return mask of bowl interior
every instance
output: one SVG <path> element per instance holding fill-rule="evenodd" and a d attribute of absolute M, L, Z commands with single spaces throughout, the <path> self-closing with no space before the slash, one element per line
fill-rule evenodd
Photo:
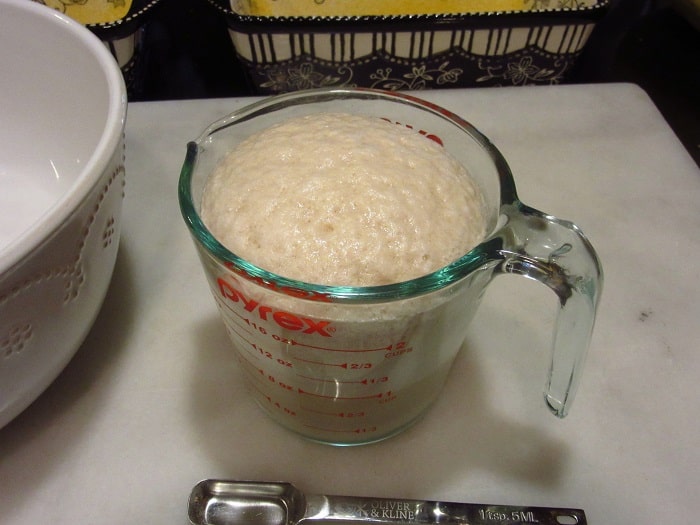
<path fill-rule="evenodd" d="M 94 184 L 100 173 L 100 162 L 106 165 L 108 153 L 122 129 L 114 121 L 120 119 L 118 110 L 122 80 L 112 58 L 99 40 L 83 27 L 50 8 L 25 0 L 0 0 L 0 68 L 3 80 L 0 84 L 0 114 L 4 117 L 0 131 L 0 273 L 27 253 L 65 219 Z"/>

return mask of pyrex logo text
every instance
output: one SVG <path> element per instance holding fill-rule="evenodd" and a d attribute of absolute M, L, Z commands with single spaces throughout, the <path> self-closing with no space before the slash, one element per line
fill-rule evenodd
<path fill-rule="evenodd" d="M 305 334 L 317 334 L 324 337 L 332 337 L 329 331 L 333 331 L 330 325 L 330 321 L 317 320 L 300 317 L 292 313 L 275 309 L 269 306 L 263 305 L 251 298 L 246 297 L 241 291 L 236 288 L 229 282 L 220 277 L 217 280 L 218 287 L 223 297 L 234 302 L 240 302 L 246 311 L 256 314 L 261 320 L 266 321 L 271 320 L 284 329 L 294 331 L 298 331 Z"/>

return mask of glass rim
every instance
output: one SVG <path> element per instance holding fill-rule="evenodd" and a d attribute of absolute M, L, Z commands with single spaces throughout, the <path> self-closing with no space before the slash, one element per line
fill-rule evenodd
<path fill-rule="evenodd" d="M 178 197 L 181 213 L 196 243 L 206 250 L 206 254 L 245 279 L 260 283 L 266 287 L 299 297 L 332 302 L 344 302 L 400 300 L 440 290 L 452 285 L 491 259 L 493 234 L 500 229 L 498 223 L 479 244 L 452 262 L 430 273 L 404 281 L 382 285 L 363 286 L 318 284 L 287 277 L 265 269 L 237 255 L 218 241 L 205 225 L 196 209 L 191 189 L 192 179 L 199 151 L 203 143 L 218 132 L 260 114 L 290 106 L 303 105 L 303 101 L 314 102 L 340 98 L 347 99 L 383 99 L 404 104 L 430 113 L 446 120 L 473 138 L 490 157 L 498 174 L 501 193 L 499 208 L 518 200 L 511 172 L 503 156 L 485 135 L 463 118 L 436 104 L 406 93 L 368 88 L 320 88 L 266 97 L 238 109 L 209 125 L 199 137 L 187 144 L 187 151 L 178 182 Z"/>

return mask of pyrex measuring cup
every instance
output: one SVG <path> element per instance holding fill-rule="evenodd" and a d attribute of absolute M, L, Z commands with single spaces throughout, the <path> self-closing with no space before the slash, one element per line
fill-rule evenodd
<path fill-rule="evenodd" d="M 501 154 L 481 133 L 457 115 L 407 94 L 356 88 L 306 91 L 268 98 L 238 111 L 212 124 L 197 140 L 189 144 L 179 183 L 180 208 L 195 242 L 207 278 L 240 363 L 250 380 L 251 390 L 262 408 L 277 422 L 313 440 L 340 445 L 368 443 L 394 435 L 419 418 L 439 394 L 487 284 L 498 274 L 517 274 L 543 282 L 558 296 L 559 304 L 545 394 L 546 404 L 556 416 L 566 416 L 574 396 L 592 331 L 603 275 L 594 249 L 576 226 L 523 205 L 518 199 L 510 170 Z M 484 193 L 489 234 L 482 243 L 452 263 L 431 274 L 405 282 L 375 287 L 327 286 L 291 280 L 257 267 L 228 250 L 208 231 L 199 216 L 200 198 L 209 173 L 235 145 L 254 133 L 293 117 L 322 111 L 345 112 L 384 118 L 438 141 L 465 167 Z"/>

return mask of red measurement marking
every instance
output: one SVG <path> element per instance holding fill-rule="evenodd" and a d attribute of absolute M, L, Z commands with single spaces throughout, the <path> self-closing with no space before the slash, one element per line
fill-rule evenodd
<path fill-rule="evenodd" d="M 416 131 L 421 135 L 435 142 L 440 146 L 444 146 L 443 142 L 439 136 L 433 134 L 426 131 L 422 129 Z M 385 121 L 396 124 L 396 125 L 403 126 L 409 129 L 413 130 L 414 126 L 410 124 L 403 124 L 397 121 L 393 121 L 385 117 L 380 117 Z"/>
<path fill-rule="evenodd" d="M 299 358 L 295 358 L 295 361 L 299 361 L 312 364 L 323 366 L 346 368 L 347 368 L 347 363 L 338 364 L 336 363 L 330 363 L 312 360 L 310 360 Z"/>
<path fill-rule="evenodd" d="M 385 383 L 389 381 L 389 377 L 388 376 L 384 376 L 380 378 L 367 378 L 360 381 L 360 383 L 361 383 L 365 385 L 371 385 L 381 383 Z"/>
<path fill-rule="evenodd" d="M 239 339 L 240 344 L 239 349 L 257 358 L 264 357 L 268 359 L 275 359 L 272 353 L 259 347 L 258 345 L 247 339 L 241 334 L 235 330 L 231 329 L 232 334 Z M 276 361 L 291 368 L 293 366 L 290 362 L 279 359 Z"/>
<path fill-rule="evenodd" d="M 296 346 L 329 352 L 346 353 L 358 353 L 387 352 L 386 358 L 396 357 L 412 351 L 412 348 L 408 347 L 405 341 L 401 341 L 397 343 L 377 348 L 334 348 L 309 344 L 301 342 L 274 334 L 270 334 L 265 327 L 259 325 L 247 318 L 241 315 L 223 302 L 222 306 L 240 318 L 246 325 L 234 325 L 226 323 L 230 330 L 250 344 L 255 345 L 243 337 L 234 327 L 246 329 L 246 333 L 259 334 L 270 337 L 278 342 L 292 347 Z M 322 362 L 307 361 L 316 364 L 327 364 Z M 330 327 L 329 330 L 332 328 L 334 332 L 335 327 Z M 253 329 L 250 332 L 247 328 Z"/>
<path fill-rule="evenodd" d="M 256 344 L 249 340 L 240 332 L 230 325 L 229 328 L 230 332 L 241 340 L 241 341 L 254 348 L 257 348 Z M 244 334 L 247 335 L 249 334 Z"/>
<path fill-rule="evenodd" d="M 345 352 L 352 353 L 375 352 L 384 352 L 405 347 L 405 342 L 401 342 L 396 344 L 391 344 L 387 346 L 379 348 L 357 349 L 352 349 L 332 348 L 321 346 L 317 346 L 299 342 L 295 340 L 290 340 L 289 343 L 293 346 L 298 346 L 332 352 Z"/>
<path fill-rule="evenodd" d="M 305 427 L 313 429 L 319 431 L 331 433 L 353 433 L 360 434 L 376 432 L 377 428 L 376 426 L 364 428 L 346 429 L 348 430 L 340 429 L 328 428 L 318 427 L 310 425 L 304 425 Z"/>
<path fill-rule="evenodd" d="M 389 377 L 385 376 L 380 378 L 373 378 L 358 380 L 349 380 L 343 381 L 335 379 L 330 379 L 313 377 L 297 374 L 300 378 L 313 381 L 333 383 L 336 384 L 354 384 L 373 385 L 381 383 L 385 383 L 389 381 Z"/>
<path fill-rule="evenodd" d="M 217 300 L 217 304 L 218 304 L 220 308 L 224 309 L 229 312 L 233 314 L 239 318 L 247 322 L 247 318 L 241 314 L 229 304 L 221 300 Z M 218 297 L 217 295 L 217 299 L 219 299 Z"/>
<path fill-rule="evenodd" d="M 241 362 L 241 364 L 246 365 L 261 374 L 265 374 L 264 373 L 263 369 L 259 368 L 256 364 L 248 360 L 244 354 L 240 352 L 235 353 L 239 359 L 239 362 Z"/>
<path fill-rule="evenodd" d="M 321 366 L 336 367 L 345 369 L 350 370 L 366 370 L 372 368 L 372 363 L 330 363 L 321 361 L 311 360 L 295 357 L 294 360 Z"/>
<path fill-rule="evenodd" d="M 328 399 L 339 400 L 353 400 L 376 399 L 385 399 L 390 400 L 394 397 L 391 391 L 376 394 L 361 396 L 351 396 L 345 397 L 333 395 L 317 394 L 318 393 L 309 392 L 299 388 L 298 391 L 299 394 L 306 395 Z"/>
<path fill-rule="evenodd" d="M 287 407 L 276 401 L 270 396 L 263 392 L 255 386 L 253 387 L 259 395 L 266 399 L 270 404 L 279 409 L 289 416 L 295 416 L 298 414 L 294 410 Z"/>
<path fill-rule="evenodd" d="M 238 338 L 245 344 L 241 345 L 245 351 L 256 357 L 264 357 L 275 362 L 280 365 L 289 368 L 293 368 L 293 364 L 291 361 L 284 359 L 275 357 L 272 353 L 249 340 L 235 330 L 231 329 L 232 334 Z"/>
<path fill-rule="evenodd" d="M 362 418 L 366 417 L 366 413 L 362 411 L 350 412 L 329 412 L 303 408 L 300 410 L 304 411 L 318 414 L 330 417 L 336 417 L 345 419 L 356 418 Z"/>

